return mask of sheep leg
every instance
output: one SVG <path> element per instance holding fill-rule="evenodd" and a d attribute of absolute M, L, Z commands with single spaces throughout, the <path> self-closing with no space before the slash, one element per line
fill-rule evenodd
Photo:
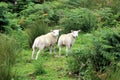
<path fill-rule="evenodd" d="M 52 54 L 52 45 L 50 48 L 50 54 Z"/>
<path fill-rule="evenodd" d="M 61 56 L 61 46 L 59 46 L 59 56 Z"/>
<path fill-rule="evenodd" d="M 55 53 L 56 55 L 55 46 L 53 46 L 54 51 L 54 55 Z"/>
<path fill-rule="evenodd" d="M 34 57 L 35 49 L 33 47 L 32 55 L 32 59 L 34 59 Z"/>
<path fill-rule="evenodd" d="M 70 46 L 66 46 L 66 56 L 68 56 L 68 51 L 69 53 Z"/>
<path fill-rule="evenodd" d="M 40 52 L 40 50 L 38 50 L 36 57 L 36 61 L 38 58 L 38 56 Z"/>

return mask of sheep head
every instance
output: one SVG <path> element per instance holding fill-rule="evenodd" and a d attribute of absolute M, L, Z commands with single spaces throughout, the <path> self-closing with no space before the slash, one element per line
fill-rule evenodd
<path fill-rule="evenodd" d="M 72 35 L 74 38 L 78 37 L 78 33 L 82 30 L 76 30 L 78 31 L 71 30 Z"/>
<path fill-rule="evenodd" d="M 59 36 L 59 31 L 60 33 L 61 29 L 54 29 L 56 30 L 51 30 L 51 31 L 54 37 L 55 36 Z"/>

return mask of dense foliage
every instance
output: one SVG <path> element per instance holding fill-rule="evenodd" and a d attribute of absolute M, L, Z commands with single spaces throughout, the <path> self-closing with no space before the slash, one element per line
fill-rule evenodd
<path fill-rule="evenodd" d="M 65 31 L 67 32 L 71 30 L 76 30 L 80 29 L 84 32 L 89 32 L 93 30 L 97 27 L 96 23 L 97 23 L 96 17 L 93 12 L 85 8 L 77 8 L 79 9 L 66 10 L 64 13 L 63 11 L 64 14 L 62 15 L 66 17 L 63 17 L 60 21 L 62 25 L 63 23 L 64 28 L 65 26 Z"/>
<path fill-rule="evenodd" d="M 80 73 L 83 77 L 88 76 L 88 72 L 89 74 L 90 75 L 94 74 L 94 70 L 96 72 L 100 72 L 100 74 L 106 73 L 108 70 L 108 68 L 112 68 L 113 71 L 117 71 L 115 70 L 120 67 L 119 65 L 120 57 L 119 51 L 120 49 L 120 34 L 119 30 L 120 28 L 112 28 L 114 29 L 108 28 L 103 28 L 98 31 L 94 32 L 93 35 L 84 36 L 84 41 L 82 42 L 81 40 L 82 44 L 83 42 L 85 43 L 86 41 L 86 45 L 84 44 L 83 46 L 81 45 L 80 49 L 75 49 L 71 54 L 72 58 L 71 56 L 68 61 L 69 65 L 69 68 L 72 73 L 73 74 L 77 74 L 79 76 Z M 98 76 L 99 78 L 99 75 L 95 75 Z M 91 78 L 93 80 L 92 77 L 91 75 Z M 90 71 L 93 70 L 93 72 Z M 82 68 L 83 65 L 83 70 Z M 83 38 L 82 36 L 81 38 Z M 86 72 L 87 70 L 87 74 Z M 89 80 L 88 78 L 87 80 Z M 88 38 L 90 39 L 87 39 Z M 88 41 L 90 42 L 87 42 Z"/>

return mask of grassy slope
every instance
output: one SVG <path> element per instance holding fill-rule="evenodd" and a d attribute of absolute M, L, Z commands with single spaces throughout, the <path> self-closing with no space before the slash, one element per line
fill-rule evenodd
<path fill-rule="evenodd" d="M 67 66 L 66 57 L 64 56 L 58 57 L 54 57 L 53 53 L 52 55 L 47 52 L 45 53 L 40 54 L 39 59 L 37 60 L 42 60 L 42 63 L 45 70 L 45 73 L 40 75 L 33 75 L 34 71 L 35 71 L 34 64 L 34 60 L 31 60 L 31 50 L 24 50 L 19 54 L 21 54 L 18 60 L 13 69 L 13 71 L 15 71 L 18 76 L 18 78 L 16 79 L 22 80 L 20 79 L 25 80 L 74 80 L 74 79 L 66 75 L 67 73 Z"/>
<path fill-rule="evenodd" d="M 16 76 L 17 74 L 17 78 L 13 80 L 74 80 L 76 79 L 67 75 L 68 73 L 67 58 L 65 56 L 65 48 L 63 48 L 62 52 L 62 56 L 60 57 L 54 57 L 54 54 L 49 54 L 49 51 L 42 52 L 39 56 L 39 60 L 38 58 L 37 62 L 41 62 L 43 66 L 44 70 L 45 68 L 45 73 L 40 75 L 38 75 L 32 74 L 35 72 L 35 68 L 34 66 L 36 65 L 34 65 L 36 62 L 36 60 L 32 60 L 31 57 L 31 52 L 33 51 L 29 50 L 25 50 L 21 51 L 22 52 L 18 54 L 21 56 L 18 57 L 17 62 L 14 66 L 13 69 L 13 73 L 14 71 Z M 86 47 L 89 47 L 93 48 L 90 46 L 94 45 L 92 43 L 92 38 L 89 37 L 92 37 L 92 34 L 80 34 L 78 38 L 76 39 L 75 43 L 72 48 L 73 49 L 82 49 Z M 56 52 L 58 56 L 58 47 L 56 51 Z M 113 77 L 114 79 L 114 76 Z"/>
<path fill-rule="evenodd" d="M 54 57 L 54 55 L 49 54 L 49 51 L 42 52 L 39 56 L 39 59 L 36 61 L 41 62 L 42 62 L 44 68 L 46 73 L 45 74 L 37 75 L 33 75 L 34 71 L 35 73 L 34 62 L 36 60 L 32 60 L 31 57 L 31 52 L 33 51 L 29 50 L 24 50 L 20 53 L 19 53 L 20 55 L 17 61 L 17 62 L 14 67 L 13 70 L 16 71 L 17 76 L 18 74 L 19 80 L 23 79 L 21 80 L 74 80 L 76 79 L 68 76 L 67 75 L 68 71 L 66 70 L 68 69 L 67 66 L 67 58 L 65 56 L 65 48 L 63 48 L 62 51 L 62 56 L 60 57 Z M 90 42 L 89 38 L 90 36 L 89 34 L 83 35 L 84 34 L 80 34 L 78 38 L 77 38 L 73 47 L 71 48 L 74 49 L 81 49 L 85 47 L 85 43 L 86 43 Z M 57 48 L 56 53 L 58 53 L 58 49 Z M 83 38 L 84 36 L 84 40 Z M 86 42 L 87 41 L 89 42 Z"/>

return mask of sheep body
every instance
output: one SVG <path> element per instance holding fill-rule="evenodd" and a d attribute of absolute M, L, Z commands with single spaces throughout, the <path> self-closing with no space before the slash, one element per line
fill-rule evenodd
<path fill-rule="evenodd" d="M 57 41 L 57 37 L 53 36 L 52 37 L 52 33 L 48 33 L 48 34 L 40 36 L 36 38 L 32 47 L 32 48 L 36 48 L 34 47 L 41 49 L 43 45 L 44 48 L 50 47 L 48 46 L 54 45 Z"/>
<path fill-rule="evenodd" d="M 32 54 L 32 59 L 33 59 L 35 51 L 35 48 L 38 48 L 39 49 L 36 56 L 36 61 L 41 50 L 45 48 L 54 46 L 57 41 L 58 36 L 59 34 L 59 30 L 54 30 L 44 35 L 42 35 L 36 38 L 34 41 L 32 48 L 33 49 Z M 52 52 L 51 48 L 50 50 L 50 54 Z"/>
<path fill-rule="evenodd" d="M 61 35 L 58 41 L 58 46 L 67 46 L 71 47 L 73 44 L 75 40 L 75 39 L 70 32 L 69 34 L 65 34 Z"/>
<path fill-rule="evenodd" d="M 62 46 L 65 46 L 66 48 L 66 56 L 68 56 L 68 50 L 71 48 L 75 41 L 75 39 L 78 35 L 78 32 L 80 32 L 80 30 L 76 31 L 71 31 L 71 33 L 61 35 L 59 38 L 58 43 L 59 51 L 59 55 L 61 55 L 61 50 Z"/>

